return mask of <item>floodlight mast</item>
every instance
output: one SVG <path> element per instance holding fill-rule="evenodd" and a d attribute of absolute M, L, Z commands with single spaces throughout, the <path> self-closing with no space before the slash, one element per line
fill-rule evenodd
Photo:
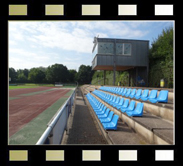
<path fill-rule="evenodd" d="M 114 48 L 114 52 L 113 61 L 114 59 L 113 64 L 113 86 L 115 86 L 116 76 L 116 40 L 115 38 Z"/>

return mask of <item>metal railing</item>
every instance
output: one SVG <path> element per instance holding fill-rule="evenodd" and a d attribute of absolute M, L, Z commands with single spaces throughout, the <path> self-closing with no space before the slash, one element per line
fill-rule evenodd
<path fill-rule="evenodd" d="M 77 88 L 75 88 L 74 92 L 73 92 L 61 108 L 54 117 L 52 121 L 47 125 L 47 128 L 42 135 L 36 144 L 36 145 L 49 144 L 60 144 L 62 140 L 65 129 L 67 132 L 67 122 L 70 114 L 72 110 L 72 107 L 74 103 L 76 91 Z"/>

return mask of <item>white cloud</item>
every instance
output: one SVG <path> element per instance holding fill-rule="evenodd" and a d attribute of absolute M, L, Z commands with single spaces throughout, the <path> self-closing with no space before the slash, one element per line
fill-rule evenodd
<path fill-rule="evenodd" d="M 9 61 L 12 66 L 16 66 L 18 68 L 26 67 L 27 68 L 42 66 L 46 67 L 55 63 L 62 63 L 69 68 L 73 68 L 78 67 L 82 64 L 91 65 L 92 58 L 93 38 L 98 35 L 102 38 L 106 38 L 143 39 L 148 37 L 152 31 L 151 29 L 156 27 L 162 27 L 162 24 L 166 24 L 166 22 L 156 25 L 155 22 L 131 21 L 9 21 L 9 54 L 10 56 Z"/>
<path fill-rule="evenodd" d="M 141 37 L 147 34 L 149 32 L 145 31 L 146 32 L 136 29 L 132 29 L 132 26 L 129 26 L 120 21 L 80 21 L 72 22 L 67 21 L 65 22 L 62 21 L 58 22 L 21 22 L 18 24 L 13 25 L 18 28 L 19 26 L 19 32 L 12 34 L 13 38 L 17 40 L 23 40 L 24 38 L 31 42 L 34 42 L 45 47 L 54 48 L 59 48 L 65 50 L 74 51 L 84 53 L 90 53 L 93 46 L 93 37 L 99 35 L 99 37 L 112 37 L 121 38 L 119 37 L 128 38 L 132 38 L 130 37 L 136 38 Z M 29 35 L 24 34 L 21 32 L 30 32 Z M 14 27 L 12 31 L 15 31 Z M 10 29 L 11 31 L 11 26 Z"/>
<path fill-rule="evenodd" d="M 17 45 L 17 43 L 15 41 L 11 40 L 9 40 L 9 45 Z"/>
<path fill-rule="evenodd" d="M 27 51 L 23 49 L 15 48 L 9 48 L 9 53 L 13 55 L 23 56 L 24 57 L 35 56 L 36 54 L 37 53 Z"/>

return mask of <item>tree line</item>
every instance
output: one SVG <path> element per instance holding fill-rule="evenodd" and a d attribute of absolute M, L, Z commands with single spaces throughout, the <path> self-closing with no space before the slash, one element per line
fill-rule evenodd
<path fill-rule="evenodd" d="M 91 66 L 81 65 L 79 68 L 78 73 L 76 70 L 72 69 L 67 69 L 67 67 L 62 64 L 57 64 L 56 62 L 56 64 L 46 67 L 36 67 L 29 69 L 20 69 L 16 70 L 12 67 L 9 68 L 9 76 L 11 79 L 10 83 L 49 83 L 54 84 L 55 82 L 66 83 L 74 83 L 78 82 L 80 84 L 90 84 L 91 82 L 92 77 L 93 73 L 92 68 Z"/>

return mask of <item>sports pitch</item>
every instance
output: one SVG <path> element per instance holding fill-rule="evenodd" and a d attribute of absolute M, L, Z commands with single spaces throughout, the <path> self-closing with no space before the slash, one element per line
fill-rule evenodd
<path fill-rule="evenodd" d="M 14 144 L 31 145 L 36 144 L 36 143 L 43 133 L 47 127 L 48 123 L 58 110 L 73 92 L 73 88 L 68 88 L 48 87 L 39 86 L 39 87 L 33 86 L 35 87 L 30 87 L 13 89 L 9 89 L 9 110 L 8 114 L 9 130 L 9 145 Z"/>

